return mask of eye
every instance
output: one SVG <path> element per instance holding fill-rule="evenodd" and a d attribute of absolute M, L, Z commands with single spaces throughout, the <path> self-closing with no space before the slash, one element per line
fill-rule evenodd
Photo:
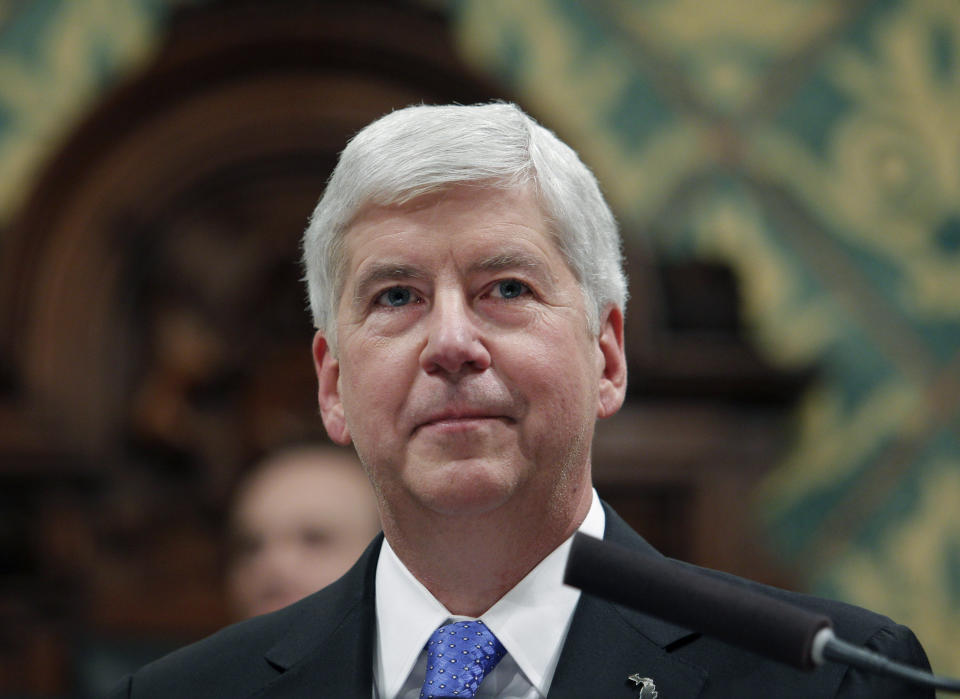
<path fill-rule="evenodd" d="M 319 548 L 328 545 L 331 538 L 330 533 L 320 528 L 314 527 L 305 527 L 299 531 L 299 539 L 301 544 L 306 548 Z"/>
<path fill-rule="evenodd" d="M 241 534 L 235 536 L 231 543 L 232 545 L 232 553 L 235 559 L 240 560 L 248 560 L 253 558 L 260 554 L 264 547 L 264 542 L 262 537 L 250 534 Z"/>
<path fill-rule="evenodd" d="M 530 292 L 529 287 L 524 283 L 514 279 L 509 279 L 497 282 L 493 287 L 492 292 L 492 296 L 508 299 L 516 298 L 521 296 Z"/>
<path fill-rule="evenodd" d="M 409 288 L 397 286 L 398 287 L 392 287 L 381 293 L 376 299 L 376 304 L 394 307 L 399 307 L 409 304 L 413 299 L 413 294 Z"/>

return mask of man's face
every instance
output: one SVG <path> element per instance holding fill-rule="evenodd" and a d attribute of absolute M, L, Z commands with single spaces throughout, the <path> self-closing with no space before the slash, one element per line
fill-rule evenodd
<path fill-rule="evenodd" d="M 320 384 L 321 413 L 331 438 L 344 444 L 352 439 L 378 493 L 384 518 L 412 511 L 476 515 L 509 504 L 530 513 L 587 501 L 590 483 L 589 453 L 595 419 L 614 413 L 622 403 L 625 381 L 620 310 L 613 308 L 603 314 L 599 337 L 588 330 L 582 292 L 552 238 L 534 196 L 527 190 L 457 187 L 404 205 L 367 209 L 346 232 L 345 283 L 337 312 L 338 356 L 334 359 L 319 333 L 313 346 Z"/>
<path fill-rule="evenodd" d="M 307 447 L 279 454 L 260 468 L 243 487 L 233 508 L 231 526 L 232 557 L 227 576 L 227 591 L 234 613 L 240 618 L 262 614 L 290 604 L 336 580 L 353 564 L 378 530 L 376 504 L 358 463 L 333 451 Z"/>

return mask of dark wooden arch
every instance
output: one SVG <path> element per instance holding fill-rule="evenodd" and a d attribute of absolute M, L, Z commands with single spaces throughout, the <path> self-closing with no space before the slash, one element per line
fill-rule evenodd
<path fill-rule="evenodd" d="M 344 140 L 371 119 L 394 108 L 415 102 L 473 102 L 502 96 L 469 72 L 454 52 L 442 17 L 402 3 L 223 3 L 191 11 L 176 21 L 167 42 L 153 63 L 101 103 L 48 165 L 24 210 L 6 237 L 0 303 L 1 352 L 18 371 L 24 390 L 57 416 L 64 438 L 87 452 L 108 453 L 124 442 L 124 426 L 116 418 L 129 410 L 131 383 L 142 368 L 132 356 L 131 333 L 125 323 L 141 324 L 148 294 L 177 294 L 175 287 L 200 281 L 176 279 L 177 269 L 156 269 L 178 261 L 164 258 L 164 242 L 171 237 L 189 246 L 189 227 L 235 228 L 206 232 L 208 252 L 222 255 L 226 267 L 234 256 L 246 254 L 248 268 L 295 260 L 298 236 Z M 268 269 L 234 270 L 233 283 L 259 282 Z M 215 290 L 179 289 L 198 297 Z M 218 275 L 217 260 L 209 259 L 209 275 Z M 206 309 L 214 314 L 228 311 L 221 306 Z"/>

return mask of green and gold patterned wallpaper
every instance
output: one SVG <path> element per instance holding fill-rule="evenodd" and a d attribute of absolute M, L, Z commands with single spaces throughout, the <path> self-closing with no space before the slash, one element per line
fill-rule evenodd
<path fill-rule="evenodd" d="M 960 3 L 956 0 L 879 0 L 868 2 L 825 0 L 593 0 L 465 0 L 453 3 L 461 46 L 474 63 L 496 76 L 580 150 L 597 173 L 626 229 L 650 236 L 663 255 L 723 259 L 738 270 L 750 331 L 770 359 L 785 367 L 818 363 L 824 373 L 799 410 L 797 444 L 755 496 L 758 512 L 781 556 L 807 572 L 814 591 L 870 606 L 916 628 L 939 672 L 960 672 L 960 322 Z"/>
<path fill-rule="evenodd" d="M 451 0 L 430 4 L 449 9 L 465 57 L 504 85 L 580 151 L 596 172 L 626 230 L 649 236 L 662 255 L 722 259 L 738 270 L 750 332 L 771 360 L 785 367 L 818 363 L 823 376 L 799 409 L 797 444 L 756 494 L 757 513 L 782 557 L 808 572 L 812 590 L 875 608 L 915 628 L 938 672 L 960 674 L 960 404 L 960 0 Z M 151 54 L 174 0 L 23 0 L 0 5 L 0 232 L 28 191 L 34 174 L 105 87 L 136 70 Z"/>
<path fill-rule="evenodd" d="M 0 0 L 0 230 L 8 225 L 17 207 L 28 193 L 36 173 L 102 91 L 134 70 L 152 55 L 161 21 L 175 4 L 173 0 Z"/>

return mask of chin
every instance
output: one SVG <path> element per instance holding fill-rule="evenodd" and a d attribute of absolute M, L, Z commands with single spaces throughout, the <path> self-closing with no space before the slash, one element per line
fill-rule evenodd
<path fill-rule="evenodd" d="M 433 511 L 448 515 L 474 516 L 495 510 L 509 501 L 516 491 L 518 483 L 516 471 L 501 463 L 490 463 L 485 460 L 452 461 L 418 474 L 420 483 L 409 483 L 411 490 L 424 506 Z"/>

